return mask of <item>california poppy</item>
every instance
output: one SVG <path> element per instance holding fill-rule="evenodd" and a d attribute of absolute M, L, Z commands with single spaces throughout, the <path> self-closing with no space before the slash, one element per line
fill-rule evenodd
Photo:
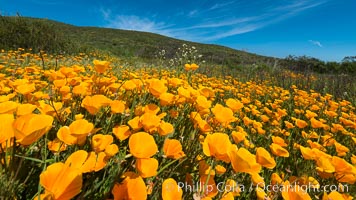
<path fill-rule="evenodd" d="M 208 134 L 205 139 L 203 145 L 203 151 L 206 156 L 212 156 L 216 158 L 217 160 L 221 160 L 227 163 L 231 162 L 230 161 L 228 154 L 229 151 L 231 146 L 232 145 L 228 135 L 224 133 L 214 133 L 212 134 Z"/>
<path fill-rule="evenodd" d="M 13 114 L 0 114 L 0 120 L 2 124 L 0 127 L 0 144 L 1 144 L 6 141 L 14 137 L 14 130 L 12 125 L 14 121 L 14 117 Z"/>
<path fill-rule="evenodd" d="M 149 158 L 158 152 L 158 148 L 154 139 L 153 136 L 145 132 L 137 132 L 139 133 L 132 134 L 129 139 L 129 143 L 130 153 L 137 158 Z"/>
<path fill-rule="evenodd" d="M 120 126 L 115 126 L 113 129 L 113 133 L 117 139 L 121 140 L 122 141 L 128 138 L 131 134 L 130 127 L 126 125 L 118 125 Z"/>
<path fill-rule="evenodd" d="M 251 153 L 246 149 L 245 148 L 241 148 L 237 149 L 237 148 L 234 144 L 230 149 L 229 155 L 231 162 L 233 168 L 235 172 L 255 173 L 259 173 L 261 169 L 261 165 L 256 162 L 256 156 Z"/>
<path fill-rule="evenodd" d="M 271 156 L 267 150 L 262 147 L 258 147 L 256 150 L 256 159 L 257 163 L 258 163 L 263 166 L 269 169 L 273 169 L 276 165 L 276 163 L 273 157 L 271 157 Z"/>
<path fill-rule="evenodd" d="M 124 180 L 120 183 L 115 183 L 115 184 L 112 190 L 112 193 L 114 197 L 114 200 L 119 200 L 136 199 L 141 200 L 147 199 L 147 194 L 146 185 L 142 177 L 137 174 L 133 172 L 125 172 L 123 176 Z"/>
<path fill-rule="evenodd" d="M 60 163 L 55 163 L 47 167 L 45 171 L 41 173 L 40 178 L 40 183 L 45 189 L 45 195 L 43 196 L 48 196 L 52 199 L 71 199 L 80 193 L 82 185 L 82 174 L 80 170 L 69 166 L 63 163 L 59 162 Z"/>
<path fill-rule="evenodd" d="M 111 135 L 95 134 L 92 138 L 92 149 L 97 153 L 105 150 L 107 146 L 109 146 L 113 141 L 113 137 Z"/>
<path fill-rule="evenodd" d="M 141 177 L 146 178 L 154 176 L 156 176 L 159 162 L 154 158 L 137 158 L 136 161 L 136 165 L 135 165 L 137 170 L 138 170 Z"/>
<path fill-rule="evenodd" d="M 27 115 L 23 115 L 14 120 L 13 127 L 15 131 L 14 134 L 18 142 L 23 145 L 29 145 L 36 141 L 46 133 L 52 128 L 52 125 L 54 118 L 48 115 L 29 114 Z"/>
<path fill-rule="evenodd" d="M 183 191 L 183 189 L 179 187 L 176 181 L 172 178 L 168 178 L 163 181 L 162 188 L 162 199 L 165 200 L 178 200 L 182 199 Z"/>
<path fill-rule="evenodd" d="M 216 104 L 211 110 L 214 115 L 216 120 L 224 126 L 228 125 L 231 122 L 235 121 L 236 119 L 233 115 L 233 113 L 231 109 L 223 106 L 220 104 Z"/>
<path fill-rule="evenodd" d="M 93 62 L 95 71 L 100 74 L 104 73 L 109 67 L 110 63 L 107 61 L 94 60 Z"/>
<path fill-rule="evenodd" d="M 289 157 L 289 152 L 278 144 L 272 143 L 270 146 L 270 148 L 273 154 L 277 156 L 284 157 Z"/>
<path fill-rule="evenodd" d="M 168 89 L 165 84 L 163 80 L 155 79 L 151 79 L 153 80 L 150 80 L 149 86 L 149 90 L 152 95 L 158 98 L 159 98 L 160 95 L 167 92 Z"/>
<path fill-rule="evenodd" d="M 185 156 L 184 151 L 183 153 L 181 142 L 180 144 L 179 140 L 173 139 L 166 139 L 163 146 L 163 151 L 166 157 L 167 156 L 169 158 L 178 159 L 184 156 Z"/>

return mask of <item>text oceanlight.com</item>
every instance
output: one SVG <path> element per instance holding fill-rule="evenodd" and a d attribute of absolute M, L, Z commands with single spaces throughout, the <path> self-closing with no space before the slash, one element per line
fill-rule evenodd
<path fill-rule="evenodd" d="M 336 191 L 340 192 L 341 191 L 346 192 L 350 191 L 348 185 L 326 185 L 304 184 L 299 186 L 297 182 L 286 185 L 280 184 L 272 185 L 268 185 L 263 183 L 253 184 L 247 186 L 242 184 L 234 183 L 236 184 L 227 184 L 224 182 L 220 182 L 215 185 L 211 185 L 200 182 L 196 182 L 192 184 L 185 182 L 178 182 L 178 185 L 168 185 L 166 189 L 169 190 L 176 190 L 181 191 L 188 193 L 194 193 L 204 191 L 209 193 L 214 191 L 223 192 L 244 192 L 248 191 L 249 192 L 254 191 L 257 187 L 267 192 L 272 192 L 276 193 L 281 192 L 299 192 L 301 191 L 310 193 L 329 192 Z"/>

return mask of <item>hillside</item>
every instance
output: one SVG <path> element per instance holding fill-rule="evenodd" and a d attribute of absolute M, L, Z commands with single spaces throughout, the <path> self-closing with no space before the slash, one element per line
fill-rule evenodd
<path fill-rule="evenodd" d="M 191 46 L 195 46 L 206 61 L 213 64 L 221 64 L 231 66 L 259 63 L 270 64 L 274 64 L 277 59 L 245 52 L 218 45 L 203 44 L 180 40 L 152 33 L 105 28 L 93 27 L 80 27 L 46 19 L 39 19 L 23 17 L 6 17 L 2 16 L 0 22 L 0 34 L 4 33 L 10 29 L 15 29 L 19 33 L 24 30 L 21 26 L 28 28 L 28 23 L 32 27 L 28 32 L 19 35 L 19 40 L 27 39 L 25 40 L 39 40 L 43 42 L 44 38 L 49 38 L 48 40 L 55 38 L 54 45 L 48 45 L 48 46 L 61 48 L 68 52 L 80 49 L 96 49 L 109 52 L 120 57 L 139 57 L 142 59 L 153 59 L 158 52 L 164 49 L 166 52 L 166 58 L 170 58 L 174 56 L 176 50 L 184 44 Z M 0 48 L 11 48 L 24 47 L 14 45 L 17 41 L 11 41 L 13 37 L 6 39 L 0 40 Z M 12 45 L 5 45 L 6 41 Z M 55 37 L 50 35 L 55 33 Z M 30 33 L 30 37 L 26 35 Z M 38 44 L 38 41 L 33 43 Z M 15 26 L 20 26 L 16 28 Z M 61 42 L 61 44 L 56 43 Z"/>

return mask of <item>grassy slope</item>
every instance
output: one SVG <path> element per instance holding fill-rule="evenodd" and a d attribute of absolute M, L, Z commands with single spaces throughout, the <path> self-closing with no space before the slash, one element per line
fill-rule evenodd
<path fill-rule="evenodd" d="M 168 59 L 173 56 L 178 48 L 182 46 L 184 43 L 197 48 L 207 62 L 217 64 L 222 64 L 230 66 L 240 64 L 249 64 L 258 63 L 273 64 L 278 59 L 270 57 L 262 56 L 217 45 L 205 44 L 190 42 L 176 39 L 156 34 L 144 32 L 94 27 L 80 27 L 66 24 L 49 20 L 47 22 L 54 24 L 55 27 L 65 35 L 81 44 L 103 50 L 107 50 L 116 55 L 127 57 L 135 56 L 147 59 L 152 59 L 162 49 L 166 50 Z"/>

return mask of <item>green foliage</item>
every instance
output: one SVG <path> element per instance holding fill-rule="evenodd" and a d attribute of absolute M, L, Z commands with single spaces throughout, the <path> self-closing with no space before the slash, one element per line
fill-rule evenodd
<path fill-rule="evenodd" d="M 52 23 L 48 23 L 48 21 L 43 19 L 37 19 L 27 18 L 19 16 L 11 17 L 0 16 L 0 49 L 16 49 L 21 48 L 32 49 L 34 52 L 45 51 L 49 53 L 76 53 L 84 49 L 84 47 L 79 46 L 69 37 L 68 37 L 62 32 Z"/>
<path fill-rule="evenodd" d="M 348 74 L 356 74 L 356 61 L 355 56 L 345 57 L 341 63 L 335 62 L 325 62 L 315 58 L 306 56 L 299 56 L 301 57 L 293 56 L 288 56 L 288 57 L 284 59 L 280 64 L 288 69 L 295 71 L 305 71 L 321 73 L 325 73 L 334 74 L 334 73 L 341 74 L 341 73 Z"/>
<path fill-rule="evenodd" d="M 91 27 L 79 27 L 45 19 L 40 19 L 21 17 L 8 17 L 2 16 L 0 24 L 0 48 L 6 49 L 25 48 L 34 48 L 44 50 L 50 53 L 54 50 L 67 53 L 71 53 L 82 52 L 87 53 L 95 49 L 104 52 L 108 52 L 114 55 L 124 58 L 131 58 L 136 57 L 144 61 L 153 62 L 156 58 L 157 53 L 163 49 L 165 50 L 165 55 L 166 59 L 173 59 L 177 56 L 175 51 L 184 44 L 190 46 L 194 46 L 205 59 L 207 63 L 232 66 L 240 64 L 247 64 L 262 63 L 270 64 L 279 59 L 262 56 L 217 45 L 202 44 L 175 39 L 152 33 L 105 28 Z"/>

